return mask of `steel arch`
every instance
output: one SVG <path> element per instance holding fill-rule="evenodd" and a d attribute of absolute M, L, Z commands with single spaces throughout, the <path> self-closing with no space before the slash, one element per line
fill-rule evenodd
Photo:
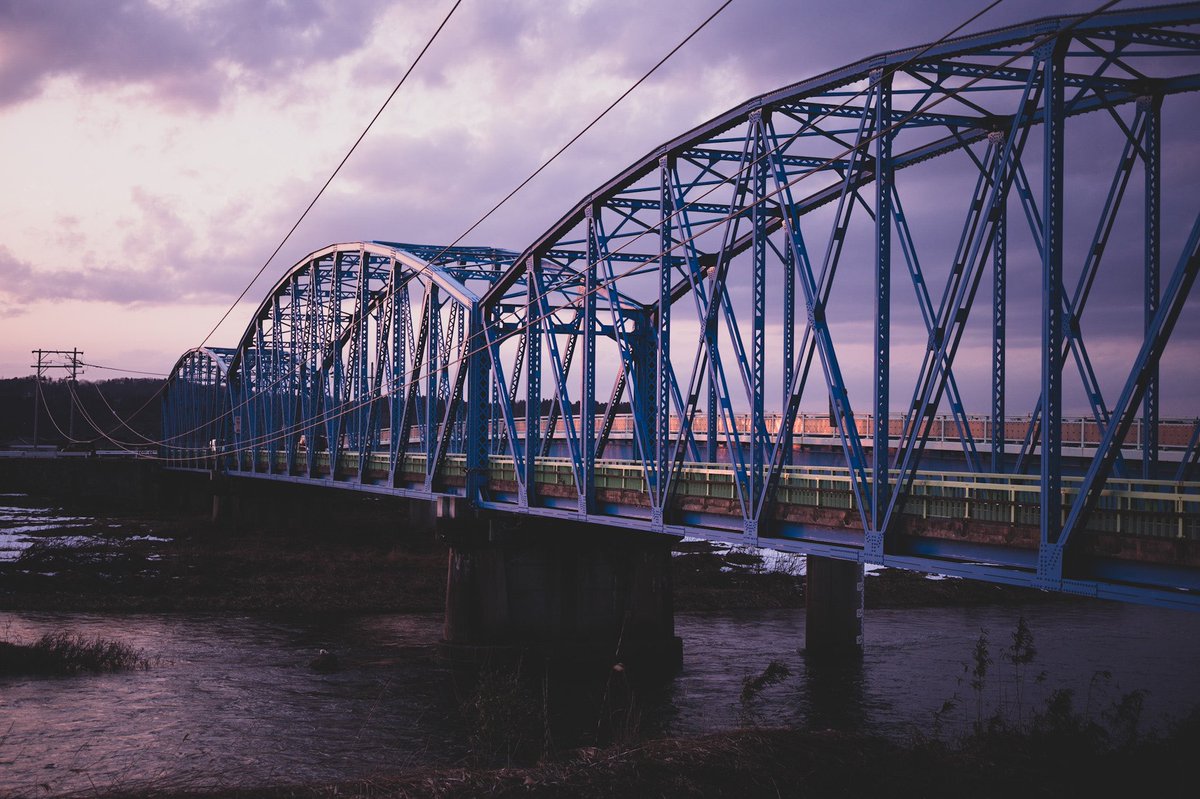
<path fill-rule="evenodd" d="M 300 261 L 263 301 L 230 362 L 230 469 L 246 475 L 343 484 L 415 497 L 458 496 L 484 509 L 552 516 L 1116 598 L 1200 608 L 1200 485 L 1183 481 L 1200 451 L 1200 424 L 1159 419 L 1163 359 L 1178 321 L 1196 317 L 1186 298 L 1200 266 L 1200 208 L 1161 169 L 1187 147 L 1200 77 L 1200 3 L 1079 17 L 1057 17 L 875 56 L 753 99 L 649 153 L 587 196 L 523 251 L 363 241 L 325 248 Z M 1114 296 L 1135 294 L 1137 320 L 1122 362 L 1092 354 L 1127 313 Z M 1154 540 L 1124 541 L 1132 512 Z M 1064 391 L 1077 393 L 1086 418 L 1066 418 Z M 1130 558 L 1125 548 L 1178 554 L 1176 561 Z M 828 406 L 818 431 L 801 408 Z M 1023 371 L 1036 386 L 1026 398 L 1013 389 Z M 1086 152 L 1094 164 L 1073 169 L 1067 153 Z M 1042 298 L 1033 311 L 1007 300 L 1022 295 Z M 937 449 L 934 437 L 955 443 L 954 459 Z M 1173 373 L 1196 365 L 1176 358 Z"/>
<path fill-rule="evenodd" d="M 1200 6 L 1189 4 L 1084 17 L 1055 17 L 929 46 L 882 54 L 749 101 L 655 150 L 588 195 L 526 249 L 483 299 L 485 316 L 528 283 L 521 325 L 527 402 L 522 443 L 509 446 L 517 467 L 516 492 L 485 498 L 484 506 L 535 509 L 682 533 L 729 534 L 750 544 L 778 546 L 785 537 L 807 552 L 1011 580 L 1095 594 L 1099 562 L 1084 544 L 1064 572 L 1070 542 L 1100 504 L 1109 475 L 1164 477 L 1159 465 L 1158 364 L 1197 270 L 1197 226 L 1171 231 L 1182 248 L 1172 280 L 1161 281 L 1163 118 L 1177 98 L 1200 89 Z M 968 471 L 1004 475 L 1036 469 L 1041 497 L 1036 557 L 978 567 L 980 548 L 916 541 L 902 530 L 935 416 L 943 407 L 952 416 Z M 797 454 L 792 443 L 805 390 L 829 401 L 831 422 L 848 475 L 851 536 L 833 535 L 821 524 L 787 523 L 777 508 L 780 483 Z M 1118 371 L 1100 376 L 1086 345 L 1084 313 L 1105 253 L 1117 236 L 1137 236 L 1145 287 L 1143 344 Z M 1040 397 L 1031 405 L 1024 444 L 1016 447 L 1008 433 L 1007 298 L 1016 274 L 1043 296 Z M 1064 169 L 1065 134 L 1102 127 L 1112 134 L 1099 156 L 1114 167 L 1085 241 L 1066 241 L 1063 230 L 1068 174 Z M 945 170 L 951 162 L 963 174 L 959 224 L 934 253 L 942 269 L 931 270 L 901 199 L 919 195 L 922 171 Z M 616 402 L 629 402 L 641 486 L 626 507 L 598 511 L 594 470 Z M 578 400 L 577 419 L 566 419 L 573 498 L 537 494 L 536 465 L 545 429 L 538 419 L 545 381 L 551 380 L 564 417 L 571 413 L 568 384 Z M 1085 461 L 1078 501 L 1067 510 L 1063 452 L 1065 363 L 1073 360 L 1092 418 L 1082 424 L 1096 451 Z M 585 323 L 575 336 L 549 333 L 552 309 L 536 287 L 547 264 L 573 274 Z M 970 418 L 954 369 L 960 349 L 971 333 L 990 353 L 989 416 Z M 717 515 L 677 494 L 691 464 L 728 463 L 735 503 Z M 913 288 L 906 312 L 923 327 L 923 352 L 902 378 L 893 362 L 892 327 L 902 295 L 892 290 L 892 274 Z M 832 291 L 847 282 L 871 298 L 871 312 L 855 315 Z M 851 370 L 865 366 L 871 402 L 852 405 L 847 387 Z M 1141 402 L 1140 464 L 1121 448 Z M 1143 207 L 1120 216 L 1130 182 L 1142 183 Z M 611 290 L 634 300 L 629 307 L 601 309 L 592 304 Z M 597 397 L 598 363 L 606 363 L 613 390 Z M 569 356 L 577 339 L 585 352 L 573 375 Z M 1116 399 L 1102 391 L 1101 380 L 1127 386 Z M 515 362 L 492 350 L 493 368 Z M 903 396 L 890 396 L 901 380 L 912 380 Z M 968 328 L 973 307 L 986 324 Z M 1014 244 L 1025 250 L 1025 264 L 1014 262 Z M 1200 212 L 1184 195 L 1184 215 Z"/>
<path fill-rule="evenodd" d="M 231 406 L 228 380 L 229 366 L 235 350 L 229 348 L 201 347 L 185 352 L 171 370 L 161 401 L 163 441 L 163 454 L 169 465 L 187 468 L 214 468 L 217 454 L 230 444 L 229 410 Z"/>
<path fill-rule="evenodd" d="M 423 251 L 428 260 L 387 242 L 359 242 L 329 246 L 310 254 L 288 271 L 260 304 L 230 363 L 233 440 L 237 471 L 334 480 L 351 471 L 362 482 L 376 482 L 428 492 L 434 489 L 434 474 L 447 453 L 465 451 L 470 422 L 462 398 L 467 375 L 470 336 L 478 336 L 477 289 L 503 271 L 509 257 L 503 252 L 458 248 L 439 253 Z"/>

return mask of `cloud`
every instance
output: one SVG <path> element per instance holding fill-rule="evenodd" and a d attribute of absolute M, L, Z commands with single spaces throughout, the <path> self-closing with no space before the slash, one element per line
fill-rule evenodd
<path fill-rule="evenodd" d="M 160 101 L 212 110 L 230 87 L 242 83 L 260 86 L 297 68 L 344 56 L 362 42 L 363 33 L 389 4 L 384 0 L 271 0 L 214 0 L 186 6 L 160 4 L 147 0 L 129 0 L 120 4 L 53 0 L 0 0 L 0 106 L 36 98 L 51 77 L 70 76 L 86 87 L 103 88 L 127 84 L 147 87 Z"/>
<path fill-rule="evenodd" d="M 0 244 L 0 315 L 17 316 L 28 305 L 44 301 L 82 300 L 132 307 L 160 304 L 223 302 L 233 299 L 267 253 L 256 256 L 257 227 L 235 200 L 200 222 L 184 220 L 174 202 L 138 187 L 131 188 L 132 214 L 126 216 L 100 250 L 94 241 L 90 246 L 48 246 L 41 261 L 35 264 L 18 257 Z M 78 239 L 68 228 L 67 240 Z M 279 227 L 279 220 L 273 220 L 272 229 Z"/>
<path fill-rule="evenodd" d="M 10 251 L 0 245 L 0 306 L 8 309 L 7 316 L 22 313 L 25 305 L 41 300 L 89 299 L 110 302 L 124 302 L 132 295 L 135 301 L 142 288 L 131 273 L 117 268 L 82 268 L 75 263 L 68 250 L 50 250 L 48 258 L 53 263 L 37 267 L 12 255 Z"/>
<path fill-rule="evenodd" d="M 0 0 L 0 104 L 27 129 L 49 142 L 24 182 L 20 221 L 0 252 L 0 314 L 18 315 L 29 302 L 66 297 L 112 304 L 171 309 L 230 302 L 269 255 L 453 2 L 182 0 L 131 0 L 121 3 Z M 717 0 L 662 5 L 641 0 L 575 0 L 569 3 L 478 1 L 465 3 L 331 187 L 246 297 L 256 305 L 284 271 L 308 252 L 333 243 L 371 238 L 447 245 L 619 95 L 721 3 Z M 871 0 L 815 0 L 802 6 L 765 0 L 738 0 L 554 164 L 463 242 L 522 250 L 588 194 L 664 142 L 751 97 L 879 53 L 932 40 L 973 13 L 954 3 L 880 4 Z M 963 156 L 950 154 L 898 177 L 934 303 L 939 300 L 974 179 Z M 1109 246 L 1104 283 L 1089 305 L 1084 327 L 1099 356 L 1106 339 L 1118 350 L 1141 331 L 1139 197 L 1130 196 L 1131 215 Z M 1010 346 L 1036 346 L 1040 334 L 1039 261 L 1016 202 L 1010 217 Z M 855 270 L 872 254 L 848 249 L 835 292 L 838 346 L 865 342 L 870 336 L 869 269 Z M 1099 203 L 1111 172 L 1107 161 L 1090 184 L 1079 179 L 1096 166 L 1087 157 L 1067 164 L 1077 193 L 1068 208 L 1068 235 L 1090 237 Z M 927 337 L 896 247 L 894 336 L 900 363 Z M 1200 160 L 1200 143 L 1171 140 L 1193 128 L 1169 120 L 1163 150 L 1182 157 L 1163 178 L 1170 196 L 1183 196 Z M 990 277 L 985 274 L 959 363 L 986 363 Z M 1045 14 L 1037 0 L 1010 0 L 972 26 L 974 32 Z M 830 227 L 819 211 L 804 221 L 810 247 L 822 253 Z M 1167 235 L 1188 227 L 1193 209 L 1164 208 Z M 1181 241 L 1164 241 L 1164 273 L 1174 264 Z M 870 219 L 862 214 L 853 233 L 869 243 Z M 1055 11 L 1087 10 L 1089 0 L 1066 0 Z M 251 311 L 241 307 L 231 317 L 240 331 Z M 1196 341 L 1200 317 L 1179 327 Z M 748 283 L 732 286 L 736 302 L 745 303 Z M 1067 264 L 1069 290 L 1080 264 Z M 26 209 L 53 208 L 48 218 Z"/>

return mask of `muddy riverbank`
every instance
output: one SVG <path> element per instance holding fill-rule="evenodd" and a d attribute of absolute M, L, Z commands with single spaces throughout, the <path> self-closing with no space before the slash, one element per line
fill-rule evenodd
<path fill-rule="evenodd" d="M 883 739 L 828 731 L 808 732 L 791 729 L 752 729 L 681 739 L 662 739 L 599 749 L 580 749 L 531 767 L 494 769 L 426 769 L 339 783 L 247 789 L 192 790 L 180 785 L 96 794 L 96 799 L 157 799 L 161 797 L 261 799 L 323 799 L 337 797 L 474 799 L 481 796 L 598 799 L 612 797 L 878 797 L 882 796 L 961 797 L 1068 797 L 1186 796 L 1194 781 L 1191 764 L 1200 736 L 1200 725 L 1195 718 L 1168 737 L 1145 739 L 1114 750 L 1073 732 L 980 736 L 955 747 L 930 741 L 899 744 Z"/>
<path fill-rule="evenodd" d="M 49 505 L 43 525 L 23 525 L 26 546 L 12 557 L 0 559 L 0 609 L 130 611 L 426 612 L 443 608 L 447 549 L 431 532 L 409 528 L 396 506 L 362 503 L 347 517 L 330 516 L 283 525 L 262 523 L 214 524 L 206 513 L 162 512 L 116 515 L 86 503 L 51 503 L 36 497 L 17 495 L 0 500 L 14 511 Z M 683 540 L 677 544 L 673 567 L 675 606 L 680 611 L 801 607 L 804 603 L 804 558 Z M 931 579 L 924 575 L 888 569 L 867 574 L 866 603 L 869 608 L 1004 604 L 1070 600 L 1047 593 L 955 579 Z"/>
<path fill-rule="evenodd" d="M 994 629 L 996 657 L 1013 620 L 1034 610 L 1035 627 L 1048 644 L 1087 624 L 1079 600 L 888 570 L 867 576 L 869 654 L 863 667 L 829 674 L 807 663 L 803 655 L 803 560 L 685 540 L 673 558 L 678 630 L 689 654 L 683 673 L 654 697 L 641 697 L 636 722 L 599 729 L 594 711 L 588 723 L 596 745 L 581 749 L 538 718 L 545 711 L 538 691 L 486 697 L 451 680 L 433 655 L 443 601 L 447 549 L 432 535 L 405 528 L 389 509 L 366 507 L 353 525 L 213 525 L 207 515 L 175 512 L 122 516 L 94 506 L 56 504 L 12 492 L 0 501 L 0 606 L 15 637 L 31 640 L 55 628 L 121 639 L 162 662 L 148 671 L 116 676 L 10 680 L 0 702 L 16 725 L 0 732 L 0 770 L 23 768 L 18 796 L 78 795 L 158 797 L 479 796 L 779 795 L 864 796 L 903 792 L 937 796 L 968 789 L 979 795 L 1061 795 L 1065 784 L 1047 751 L 1073 752 L 1069 767 L 1100 776 L 1097 785 L 1118 785 L 1127 770 L 1152 769 L 1165 780 L 1179 771 L 1182 733 L 1138 739 L 1136 751 L 1111 739 L 1057 744 L 1049 750 L 1014 740 L 927 739 L 920 733 L 943 700 L 966 692 L 960 675 L 981 625 Z M 495 752 L 507 751 L 510 709 L 532 725 L 524 737 L 534 748 L 498 770 Z M 791 676 L 747 701 L 741 683 L 778 658 Z M 1112 629 L 1145 630 L 1147 623 L 1111 618 L 1088 650 L 1103 659 Z M 487 745 L 477 710 L 489 697 L 503 745 Z M 308 663 L 323 646 L 338 652 L 342 669 L 330 675 L 313 672 Z M 1085 687 L 1097 666 L 1089 662 L 1071 684 Z M 77 741 L 82 718 L 96 729 Z M 55 706 L 62 723 L 46 722 Z"/>

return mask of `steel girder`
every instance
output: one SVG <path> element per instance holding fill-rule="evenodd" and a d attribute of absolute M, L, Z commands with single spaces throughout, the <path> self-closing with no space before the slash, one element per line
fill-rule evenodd
<path fill-rule="evenodd" d="M 587 196 L 523 251 L 374 242 L 332 246 L 306 257 L 271 290 L 227 365 L 229 468 L 267 477 L 347 483 L 419 497 L 462 495 L 481 508 L 553 516 L 1117 598 L 1197 607 L 1200 581 L 1187 570 L 1127 565 L 1095 555 L 1088 515 L 1106 506 L 1109 475 L 1162 478 L 1158 419 L 1170 334 L 1188 313 L 1200 234 L 1167 222 L 1196 215 L 1195 197 L 1170 189 L 1161 166 L 1183 142 L 1190 94 L 1200 88 L 1200 3 L 1084 17 L 1058 17 L 876 56 L 751 100 L 649 153 Z M 948 426 L 959 443 L 962 486 L 990 477 L 1040 487 L 1038 538 L 1032 550 L 923 536 L 905 522 L 929 502 L 926 462 Z M 846 503 L 839 522 L 797 520 L 778 498 L 815 461 L 837 467 Z M 1063 485 L 1065 428 L 1094 446 L 1075 495 Z M 828 451 L 804 450 L 805 409 L 828 408 Z M 1106 334 L 1128 315 L 1139 319 L 1120 363 Z M 1176 473 L 1182 481 L 1200 452 L 1198 424 Z M 1158 278 L 1165 247 L 1184 247 L 1167 284 Z M 1121 278 L 1137 260 L 1137 314 L 1120 310 L 1134 294 Z M 1071 391 L 1091 415 L 1082 423 L 1064 418 Z M 712 496 L 689 496 L 705 474 L 722 475 Z M 601 486 L 617 468 L 639 477 Z M 1094 231 L 1089 239 L 1070 236 L 1068 223 Z M 618 418 L 627 422 L 627 440 L 612 436 Z M 1098 363 L 1088 341 L 1110 353 Z M 902 259 L 908 280 L 892 280 Z"/>
<path fill-rule="evenodd" d="M 352 474 L 354 482 L 390 485 L 427 495 L 442 488 L 435 477 L 447 454 L 471 454 L 470 468 L 479 475 L 486 452 L 472 448 L 471 441 L 483 439 L 485 400 L 468 405 L 476 387 L 486 385 L 487 375 L 474 374 L 474 386 L 469 386 L 472 342 L 483 341 L 477 296 L 511 263 L 512 254 L 500 250 L 360 242 L 330 246 L 310 254 L 288 271 L 260 305 L 237 348 L 227 358 L 228 405 L 223 415 L 230 471 L 332 482 Z"/>
<path fill-rule="evenodd" d="M 231 406 L 228 377 L 229 366 L 235 351 L 227 348 L 205 347 L 188 350 L 172 368 L 161 400 L 162 440 L 160 455 L 170 466 L 192 469 L 216 469 L 218 456 L 231 444 L 231 428 L 229 411 Z"/>
<path fill-rule="evenodd" d="M 1167 477 L 1158 466 L 1159 361 L 1190 284 L 1183 278 L 1174 319 L 1157 319 L 1170 298 L 1159 296 L 1158 264 L 1166 219 L 1161 175 L 1167 116 L 1177 120 L 1200 83 L 1200 5 L 1192 4 L 1079 17 L 1058 17 L 874 57 L 747 102 L 648 154 L 589 195 L 525 250 L 483 298 L 484 316 L 494 318 L 505 302 L 514 326 L 489 332 L 493 368 L 505 374 L 492 395 L 512 398 L 525 385 L 526 414 L 503 402 L 509 455 L 518 463 L 519 492 L 485 498 L 485 505 L 566 514 L 560 496 L 538 496 L 530 461 L 549 452 L 541 405 L 552 387 L 572 474 L 577 517 L 701 535 L 706 524 L 674 501 L 673 484 L 690 463 L 721 462 L 731 468 L 743 541 L 774 546 L 782 535 L 833 556 L 962 572 L 961 562 L 937 562 L 894 531 L 926 452 L 934 415 L 947 411 L 957 428 L 966 470 L 1004 473 L 1033 468 L 1042 476 L 1041 548 L 1036 563 L 996 562 L 1026 584 L 1095 593 L 1096 576 L 1083 557 L 1066 558 L 1071 530 L 1086 528 L 1089 505 L 1062 506 L 1064 386 L 1084 396 L 1099 440 L 1115 440 L 1092 464 L 1094 491 L 1132 455 L 1144 477 Z M 792 443 L 799 408 L 826 402 L 850 482 L 858 539 L 830 551 L 822 532 L 789 530 L 774 512 L 779 476 L 798 455 Z M 1084 313 L 1107 248 L 1118 269 L 1131 239 L 1144 241 L 1144 357 L 1130 343 L 1125 366 L 1100 370 L 1086 346 Z M 633 414 L 629 456 L 643 473 L 642 511 L 598 507 L 590 474 L 618 407 Z M 1034 345 L 1040 390 L 1030 397 L 1011 392 L 1028 355 L 1014 363 L 1011 296 L 1041 296 L 1040 341 Z M 1133 412 L 1124 396 L 1112 407 L 1100 387 L 1132 382 L 1142 409 L 1138 452 L 1121 450 Z M 561 306 L 548 301 L 541 272 L 549 262 L 561 267 L 560 280 L 584 292 Z M 1016 453 L 1006 450 L 1006 415 L 1027 408 L 1028 444 Z M 901 293 L 890 277 L 898 244 L 914 291 Z M 1064 235 L 1066 216 L 1096 228 L 1089 244 Z M 1107 195 L 1082 187 L 1115 164 Z M 1114 303 L 1109 297 L 1089 325 L 1104 333 Z M 936 227 L 910 213 L 932 202 L 941 213 Z M 958 357 L 966 349 L 987 352 L 982 371 Z M 1123 200 L 1131 183 L 1145 198 L 1135 215 Z M 1092 162 L 1088 170 L 1067 167 L 1070 147 Z M 584 338 L 589 356 L 572 362 L 572 336 Z M 607 404 L 596 403 L 594 386 L 602 379 L 612 386 Z M 1179 214 L 1195 214 L 1194 199 L 1174 194 Z M 968 402 L 988 409 L 986 424 L 967 416 Z M 1008 223 L 1010 205 L 1026 218 L 1028 231 Z M 909 338 L 898 350 L 896 319 L 902 319 Z M 738 412 L 750 415 L 748 430 L 734 423 Z M 576 333 L 561 328 L 564 316 L 577 322 Z M 868 392 L 852 403 L 850 385 Z"/>

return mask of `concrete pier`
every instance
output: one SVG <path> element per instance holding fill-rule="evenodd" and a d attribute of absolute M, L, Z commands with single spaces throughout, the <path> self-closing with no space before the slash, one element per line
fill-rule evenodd
<path fill-rule="evenodd" d="M 611 668 L 617 664 L 639 675 L 674 673 L 682 661 L 682 641 L 675 635 L 670 567 L 670 538 L 567 522 L 497 518 L 460 522 L 445 536 L 450 544 L 444 634 L 440 650 L 455 664 L 522 663 L 532 666 L 552 663 L 581 668 Z"/>
<path fill-rule="evenodd" d="M 811 556 L 807 557 L 806 587 L 806 654 L 821 657 L 860 657 L 863 649 L 863 605 L 864 571 L 862 564 L 852 561 Z"/>

